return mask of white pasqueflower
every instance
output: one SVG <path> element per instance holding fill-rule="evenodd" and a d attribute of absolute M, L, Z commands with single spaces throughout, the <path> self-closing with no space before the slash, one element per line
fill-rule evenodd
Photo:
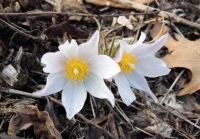
<path fill-rule="evenodd" d="M 60 51 L 56 52 L 50 52 L 43 55 L 41 62 L 47 65 L 43 68 L 43 72 L 50 73 L 47 78 L 47 82 L 45 87 L 41 90 L 35 93 L 36 95 L 43 96 L 49 95 L 58 92 L 62 90 L 62 102 L 65 108 L 67 114 L 67 118 L 70 119 L 83 108 L 84 103 L 87 95 L 87 91 L 95 97 L 103 99 L 108 99 L 114 107 L 114 97 L 112 93 L 104 83 L 103 79 L 107 79 L 111 77 L 120 72 L 120 68 L 116 62 L 109 57 L 105 55 L 98 55 L 99 31 L 96 31 L 89 41 L 78 46 L 77 42 L 73 39 L 70 44 L 67 40 L 63 45 L 58 46 Z"/>
<path fill-rule="evenodd" d="M 147 36 L 143 33 L 141 33 L 141 35 L 138 41 L 134 44 L 130 45 L 125 41 L 121 40 L 119 41 L 120 45 L 120 47 L 116 55 L 113 59 L 117 62 L 121 69 L 121 72 L 114 76 L 113 78 L 118 87 L 118 91 L 122 99 L 126 105 L 130 105 L 136 98 L 134 94 L 131 89 L 131 87 L 141 90 L 145 91 L 154 101 L 157 101 L 157 99 L 150 89 L 146 80 L 144 76 L 151 77 L 156 77 L 168 74 L 171 70 L 167 68 L 165 63 L 161 60 L 152 55 L 157 51 L 163 46 L 166 41 L 168 37 L 168 34 L 165 35 L 160 37 L 155 43 L 151 44 L 144 44 L 143 42 Z"/>

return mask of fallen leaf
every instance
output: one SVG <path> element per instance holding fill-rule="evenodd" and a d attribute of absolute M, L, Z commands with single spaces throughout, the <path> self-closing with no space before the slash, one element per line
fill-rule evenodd
<path fill-rule="evenodd" d="M 200 43 L 200 39 L 199 39 L 195 41 L 191 41 L 182 36 L 178 34 L 174 33 L 177 40 L 173 39 L 173 38 L 170 34 L 165 44 L 163 45 L 167 47 L 170 53 L 163 57 L 162 59 L 165 63 L 166 62 L 168 68 L 171 68 L 180 67 L 189 69 L 192 73 L 192 78 L 190 82 L 186 85 L 185 86 L 177 95 L 180 96 L 187 94 L 191 94 L 200 89 L 200 46 L 199 48 Z M 158 22 L 156 22 L 153 28 L 150 32 L 152 37 L 155 38 L 160 31 L 162 27 L 162 25 Z M 168 29 L 165 25 L 160 36 L 167 33 L 168 31 Z"/>
<path fill-rule="evenodd" d="M 110 114 L 109 118 L 108 116 L 108 126 L 110 130 L 110 132 L 113 136 L 114 138 L 118 139 L 119 138 L 118 133 L 117 127 L 116 124 L 115 118 L 113 114 Z"/>
<path fill-rule="evenodd" d="M 161 123 L 156 123 L 153 125 L 151 125 L 143 129 L 144 130 L 149 132 L 152 133 L 161 135 L 162 137 L 169 138 L 171 137 L 171 132 L 172 134 L 173 129 L 165 123 L 163 122 Z"/>
<path fill-rule="evenodd" d="M 87 12 L 86 8 L 84 7 L 82 1 L 80 0 L 44 0 L 47 2 L 53 6 L 54 6 L 54 11 L 57 12 L 61 12 L 65 13 L 70 12 L 78 12 L 76 11 L 81 12 Z"/>
<path fill-rule="evenodd" d="M 86 8 L 84 6 L 82 2 L 82 0 L 44 0 L 50 4 L 54 7 L 54 11 L 56 12 L 67 13 L 88 13 Z M 73 20 L 78 20 L 78 22 L 81 18 L 81 16 L 70 16 L 70 18 L 68 19 Z"/>
<path fill-rule="evenodd" d="M 0 102 L 0 108 L 1 114 L 14 113 L 16 113 L 21 109 L 27 106 L 28 105 L 34 104 L 35 102 L 35 100 L 30 98 L 18 99 L 9 99 L 7 98 L 5 102 Z"/>
<path fill-rule="evenodd" d="M 111 0 L 86 0 L 86 2 L 96 5 L 101 6 L 107 6 L 119 8 L 129 9 L 130 8 L 126 6 L 118 3 Z"/>
<path fill-rule="evenodd" d="M 157 135 L 157 134 L 165 138 L 167 138 L 171 137 L 171 134 L 173 130 L 167 123 L 160 121 L 157 120 L 149 116 L 148 115 L 148 120 L 149 118 L 150 123 L 147 127 L 143 128 L 142 129 L 146 131 Z M 148 110 L 143 110 L 148 113 L 149 113 L 153 116 L 156 117 L 155 113 L 151 112 Z"/>
<path fill-rule="evenodd" d="M 63 23 L 55 26 L 53 25 L 47 28 L 46 32 L 45 32 L 48 36 L 49 37 L 59 37 L 59 38 L 63 37 L 64 33 L 67 33 L 67 35 L 82 39 L 85 39 L 89 37 L 89 33 L 86 31 L 79 29 L 79 28 L 72 25 L 66 22 Z"/>
<path fill-rule="evenodd" d="M 95 127 L 94 127 L 90 125 L 86 124 L 85 129 L 84 133 L 85 131 L 84 135 L 85 139 L 92 139 L 97 138 L 96 135 L 96 131 Z"/>
<path fill-rule="evenodd" d="M 102 6 L 107 6 L 119 8 L 129 9 L 131 7 L 128 7 L 112 0 L 86 0 L 86 2 L 91 3 L 95 5 Z M 156 0 L 133 0 L 131 1 L 136 2 L 142 4 L 147 4 L 152 2 Z"/>
<path fill-rule="evenodd" d="M 34 128 L 35 138 L 38 139 L 46 138 L 51 139 L 62 139 L 61 135 L 55 127 L 54 124 L 50 118 L 48 113 L 45 111 L 39 111 L 37 107 L 32 105 L 27 106 L 19 110 L 19 112 L 10 119 L 10 121 L 8 129 L 8 134 L 15 136 L 22 130 L 27 129 L 29 126 L 34 125 Z"/>
<path fill-rule="evenodd" d="M 172 94 L 168 94 L 165 99 L 163 103 L 166 105 L 171 107 L 175 109 L 180 111 L 184 111 L 184 109 L 182 105 L 182 102 L 178 101 L 177 102 L 176 94 L 174 93 L 170 93 Z M 161 100 L 162 100 L 163 97 L 162 97 L 160 98 L 158 99 Z"/>
<path fill-rule="evenodd" d="M 124 16 L 119 16 L 117 20 L 118 24 L 125 25 L 126 25 L 126 26 L 129 30 L 133 30 L 133 26 L 129 20 Z"/>

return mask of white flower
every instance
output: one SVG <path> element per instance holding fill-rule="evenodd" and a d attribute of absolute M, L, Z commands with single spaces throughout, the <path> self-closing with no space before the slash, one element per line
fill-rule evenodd
<path fill-rule="evenodd" d="M 54 53 L 50 52 L 43 55 L 41 62 L 47 65 L 43 68 L 43 72 L 50 73 L 47 78 L 47 82 L 45 88 L 35 93 L 40 96 L 44 96 L 52 94 L 58 92 L 62 90 L 62 102 L 64 106 L 67 113 L 67 118 L 71 119 L 72 117 L 82 109 L 87 95 L 87 91 L 95 97 L 103 99 L 108 99 L 114 107 L 114 97 L 112 93 L 104 83 L 103 79 L 107 79 L 111 77 L 120 72 L 120 68 L 116 62 L 109 57 L 105 55 L 98 55 L 98 49 L 99 33 L 100 32 L 96 31 L 89 41 L 85 43 L 78 45 L 75 40 L 72 40 L 70 44 L 67 40 L 63 45 L 58 46 L 60 51 Z"/>
<path fill-rule="evenodd" d="M 157 101 L 157 99 L 150 89 L 146 80 L 144 76 L 151 77 L 155 77 L 165 75 L 169 73 L 170 71 L 171 70 L 167 68 L 165 63 L 161 60 L 152 55 L 154 53 L 160 49 L 164 44 L 168 38 L 168 34 L 165 35 L 160 37 L 155 43 L 151 44 L 144 44 L 143 42 L 147 36 L 143 33 L 142 32 L 139 41 L 132 45 L 130 45 L 125 41 L 121 40 L 119 41 L 120 45 L 120 48 L 116 55 L 113 59 L 117 62 L 121 69 L 121 72 L 114 76 L 113 78 L 118 87 L 118 91 L 122 99 L 126 105 L 130 105 L 136 98 L 134 94 L 131 89 L 131 87 L 141 90 L 145 91 L 154 101 Z"/>

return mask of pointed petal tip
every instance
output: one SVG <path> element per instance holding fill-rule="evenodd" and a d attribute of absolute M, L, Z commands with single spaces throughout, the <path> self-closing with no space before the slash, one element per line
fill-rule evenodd
<path fill-rule="evenodd" d="M 96 30 L 94 34 L 99 34 L 100 33 L 99 30 Z"/>
<path fill-rule="evenodd" d="M 62 94 L 62 99 L 61 97 L 63 105 L 66 111 L 66 115 L 68 119 L 70 119 L 74 117 L 74 115 L 78 113 L 83 107 L 87 96 L 87 92 L 85 87 L 83 83 L 81 82 L 79 82 L 75 84 L 71 82 L 68 82 L 64 88 Z"/>
<path fill-rule="evenodd" d="M 32 93 L 33 95 L 40 96 L 46 96 L 45 93 L 46 88 L 44 86 L 44 88 L 38 91 Z"/>
<path fill-rule="evenodd" d="M 96 30 L 90 39 L 99 40 L 99 34 L 100 34 L 98 30 Z"/>
<path fill-rule="evenodd" d="M 145 40 L 146 36 L 147 35 L 143 32 L 141 32 L 140 39 Z"/>
<path fill-rule="evenodd" d="M 113 108 L 115 105 L 115 98 L 113 97 L 112 99 L 108 100 L 111 104 Z"/>
<path fill-rule="evenodd" d="M 71 115 L 67 113 L 66 115 L 67 119 L 71 120 L 74 116 L 75 115 Z"/>
<path fill-rule="evenodd" d="M 125 102 L 124 100 L 124 102 L 127 106 L 131 105 L 134 100 L 135 102 L 136 98 L 132 98 L 134 99 L 130 99 Z"/>

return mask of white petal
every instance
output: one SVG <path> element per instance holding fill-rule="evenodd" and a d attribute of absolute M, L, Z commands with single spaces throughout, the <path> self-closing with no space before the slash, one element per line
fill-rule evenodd
<path fill-rule="evenodd" d="M 118 64 L 108 56 L 104 55 L 97 55 L 92 57 L 86 62 L 88 63 L 89 71 L 94 74 L 100 77 L 101 78 L 107 79 L 111 77 L 120 72 L 120 68 Z"/>
<path fill-rule="evenodd" d="M 61 91 L 67 83 L 67 79 L 63 74 L 62 72 L 57 72 L 59 73 L 50 73 L 47 77 L 47 82 L 45 88 L 44 88 L 41 90 L 37 92 L 34 92 L 35 95 L 41 96 L 45 96 Z"/>
<path fill-rule="evenodd" d="M 119 41 L 120 43 L 120 47 L 124 48 L 123 49 L 123 53 L 129 53 L 143 43 L 146 37 L 146 34 L 142 32 L 141 31 L 141 35 L 138 41 L 135 43 L 131 45 L 130 45 L 124 41 L 125 42 Z"/>
<path fill-rule="evenodd" d="M 135 56 L 138 58 L 140 58 L 148 56 L 156 52 L 163 46 L 166 41 L 168 37 L 168 34 L 166 34 L 162 36 L 157 40 L 156 41 L 156 42 L 152 44 L 141 44 L 141 46 L 136 48 L 137 49 L 132 49 L 132 52 L 134 55 Z"/>
<path fill-rule="evenodd" d="M 169 73 L 170 71 L 170 69 L 168 69 L 165 63 L 166 62 L 164 62 L 161 60 L 157 58 L 152 56 L 148 56 L 148 57 L 140 59 L 138 59 L 138 64 L 136 66 L 136 71 L 139 71 L 143 76 L 152 77 L 156 77 L 165 75 Z"/>
<path fill-rule="evenodd" d="M 76 41 L 72 39 L 70 44 L 67 40 L 64 44 L 63 44 L 58 47 L 61 53 L 67 57 L 69 59 L 71 59 L 73 57 L 77 57 L 78 51 L 78 45 Z"/>
<path fill-rule="evenodd" d="M 113 59 L 116 63 L 117 62 L 121 61 L 122 57 L 122 47 L 120 46 L 118 51 L 116 53 Z"/>
<path fill-rule="evenodd" d="M 104 82 L 102 78 L 100 78 L 97 76 L 91 73 L 92 74 L 89 74 L 87 78 L 84 82 L 86 89 L 89 93 L 95 97 L 103 99 L 108 99 L 112 105 L 113 107 L 114 105 L 114 97 L 112 93 L 108 88 Z"/>
<path fill-rule="evenodd" d="M 146 80 L 143 76 L 135 72 L 134 72 L 130 74 L 126 74 L 125 76 L 127 79 L 130 85 L 134 88 L 144 91 L 155 101 L 157 101 L 157 98 L 156 97 L 150 89 Z"/>
<path fill-rule="evenodd" d="M 62 102 L 65 108 L 67 114 L 67 118 L 70 119 L 83 108 L 87 95 L 87 92 L 83 83 L 84 82 L 73 83 L 69 81 L 65 87 L 64 88 L 62 94 Z"/>
<path fill-rule="evenodd" d="M 115 83 L 117 84 L 118 90 L 119 93 L 124 103 L 128 106 L 133 102 L 136 98 L 131 88 L 129 83 L 125 77 L 123 73 L 120 73 L 116 75 L 114 79 L 115 79 Z"/>
<path fill-rule="evenodd" d="M 59 45 L 58 49 L 64 53 L 67 51 L 68 51 L 69 46 L 70 44 L 68 40 L 63 44 Z"/>
<path fill-rule="evenodd" d="M 67 59 L 62 53 L 58 51 L 59 52 L 52 53 L 54 52 L 49 52 L 43 55 L 42 60 L 41 58 L 41 63 L 45 64 L 45 67 L 43 69 L 44 72 L 49 73 L 53 73 L 62 71 L 65 63 L 67 60 Z"/>
<path fill-rule="evenodd" d="M 98 49 L 99 35 L 99 31 L 97 30 L 93 35 L 88 42 L 80 44 L 79 47 L 79 52 L 78 56 L 79 56 L 85 60 L 86 61 L 91 57 L 95 55 L 98 55 Z"/>

